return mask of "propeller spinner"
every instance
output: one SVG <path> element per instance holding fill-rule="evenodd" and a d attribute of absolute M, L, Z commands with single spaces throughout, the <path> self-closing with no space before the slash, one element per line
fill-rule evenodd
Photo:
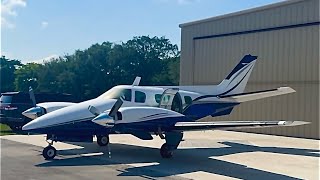
<path fill-rule="evenodd" d="M 36 118 L 41 116 L 45 114 L 46 114 L 46 110 L 42 107 L 40 107 L 36 105 L 36 101 L 35 97 L 34 92 L 31 86 L 29 88 L 29 96 L 32 102 L 33 107 L 23 112 L 22 111 L 22 115 L 23 115 L 31 119 L 36 119 Z"/>
<path fill-rule="evenodd" d="M 117 113 L 121 106 L 122 106 L 123 102 L 120 97 L 113 106 L 109 112 L 110 113 L 104 112 L 100 113 L 98 109 L 93 106 L 89 106 L 88 109 L 92 114 L 96 116 L 92 121 L 93 122 L 106 127 L 110 127 L 110 128 L 114 126 L 116 118 L 117 118 Z"/>

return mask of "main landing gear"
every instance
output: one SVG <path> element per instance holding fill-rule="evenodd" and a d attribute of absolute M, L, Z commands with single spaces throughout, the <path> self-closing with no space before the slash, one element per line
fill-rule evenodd
<path fill-rule="evenodd" d="M 160 154 L 162 158 L 172 158 L 173 154 L 173 151 L 176 150 L 183 137 L 183 133 L 181 132 L 167 132 L 166 134 L 165 132 L 165 137 L 166 143 L 163 144 L 160 149 Z"/>
<path fill-rule="evenodd" d="M 165 143 L 161 146 L 160 150 L 160 154 L 162 158 L 171 158 L 173 155 L 173 150 L 170 150 L 170 149 L 167 143 Z"/>
<path fill-rule="evenodd" d="M 42 153 L 43 157 L 47 160 L 49 160 L 53 159 L 56 155 L 56 149 L 52 146 L 53 144 L 53 139 L 51 142 L 47 142 L 50 144 L 48 146 L 44 148 Z"/>
<path fill-rule="evenodd" d="M 101 136 L 103 135 L 97 135 L 97 144 L 100 146 L 107 146 L 109 143 L 109 136 L 107 135 Z"/>

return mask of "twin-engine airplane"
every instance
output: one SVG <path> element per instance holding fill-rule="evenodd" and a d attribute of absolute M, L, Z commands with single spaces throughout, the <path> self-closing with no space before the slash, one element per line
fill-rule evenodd
<path fill-rule="evenodd" d="M 182 140 L 184 131 L 245 128 L 252 127 L 289 126 L 305 124 L 307 122 L 297 121 L 228 121 L 198 122 L 207 115 L 212 117 L 230 114 L 233 108 L 243 102 L 295 92 L 291 87 L 283 87 L 268 90 L 244 93 L 245 87 L 257 59 L 257 56 L 246 55 L 224 80 L 218 86 L 188 86 L 158 87 L 139 86 L 140 78 L 136 78 L 133 85 L 122 85 L 116 86 L 106 92 L 97 98 L 76 104 L 70 104 L 65 107 L 56 107 L 47 103 L 53 110 L 49 112 L 43 107 L 35 107 L 24 112 L 24 116 L 36 118 L 21 128 L 29 132 L 47 134 L 47 140 L 50 140 L 49 144 L 43 151 L 43 155 L 45 159 L 53 159 L 56 154 L 56 149 L 52 146 L 54 141 L 79 142 L 93 142 L 93 135 L 97 136 L 97 143 L 101 146 L 106 146 L 109 142 L 109 134 L 130 134 L 144 140 L 152 140 L 154 135 L 158 135 L 166 141 L 160 148 L 160 153 L 163 158 L 171 158 L 174 151 Z M 39 109 L 44 109 L 39 115 Z"/>

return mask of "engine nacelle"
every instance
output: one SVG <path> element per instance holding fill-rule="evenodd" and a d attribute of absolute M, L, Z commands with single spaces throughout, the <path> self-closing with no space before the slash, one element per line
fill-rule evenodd
<path fill-rule="evenodd" d="M 48 102 L 46 103 L 40 103 L 36 105 L 36 107 L 31 108 L 23 112 L 22 115 L 23 115 L 29 118 L 34 119 L 50 112 L 52 112 L 59 109 L 72 105 L 76 104 L 75 103 L 65 102 Z"/>

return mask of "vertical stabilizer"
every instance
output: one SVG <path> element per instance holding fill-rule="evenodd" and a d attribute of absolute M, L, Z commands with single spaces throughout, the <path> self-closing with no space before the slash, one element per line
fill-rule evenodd
<path fill-rule="evenodd" d="M 254 66 L 257 59 L 257 56 L 253 56 L 249 54 L 250 55 L 245 55 L 243 58 L 231 72 L 218 86 L 217 89 L 218 94 L 216 95 L 227 95 L 232 94 L 243 93 L 249 78 Z"/>

